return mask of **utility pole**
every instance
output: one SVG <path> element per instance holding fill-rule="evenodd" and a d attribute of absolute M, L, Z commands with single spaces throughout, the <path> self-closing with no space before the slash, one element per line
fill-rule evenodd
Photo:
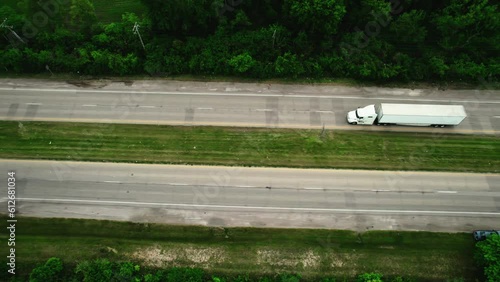
<path fill-rule="evenodd" d="M 139 30 L 140 25 L 136 22 L 135 23 L 133 29 L 134 34 L 137 34 L 138 35 L 144 50 L 145 50 L 145 46 L 144 44 L 141 36 Z"/>
<path fill-rule="evenodd" d="M 5 28 L 9 30 L 16 38 L 17 39 L 22 43 L 27 43 L 25 42 L 24 41 L 13 29 L 12 30 L 13 26 L 10 26 L 6 25 L 7 19 L 6 17 L 3 22 L 0 24 L 0 28 Z"/>
<path fill-rule="evenodd" d="M 273 41 L 273 50 L 274 48 L 275 42 L 276 28 L 273 33 L 273 37 L 272 35 Z"/>

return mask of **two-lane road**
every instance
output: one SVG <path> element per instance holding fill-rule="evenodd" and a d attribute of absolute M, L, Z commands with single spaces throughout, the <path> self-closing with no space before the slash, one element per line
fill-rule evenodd
<path fill-rule="evenodd" d="M 122 86 L 106 87 L 98 89 L 86 89 L 60 83 L 46 87 L 30 85 L 8 85 L 0 83 L 0 120 L 24 120 L 117 123 L 166 124 L 175 125 L 204 125 L 249 127 L 316 128 L 364 130 L 411 131 L 437 131 L 431 128 L 399 127 L 355 126 L 347 125 L 345 118 L 347 112 L 358 107 L 380 102 L 395 103 L 415 103 L 460 104 L 465 106 L 468 116 L 460 125 L 454 128 L 437 129 L 441 132 L 457 133 L 500 134 L 500 96 L 496 95 L 498 91 L 442 93 L 427 92 L 422 90 L 397 90 L 344 88 L 324 87 L 301 89 L 288 88 L 279 90 L 252 88 L 248 89 L 230 88 L 221 89 L 208 86 L 204 88 L 185 89 L 181 88 L 164 90 L 148 85 L 143 88 Z"/>
<path fill-rule="evenodd" d="M 54 217 L 74 217 L 220 226 L 258 226 L 335 228 L 361 230 L 373 229 L 464 231 L 481 228 L 492 228 L 500 221 L 500 174 L 468 174 L 421 172 L 369 171 L 302 169 L 151 165 L 65 162 L 51 161 L 32 161 L 0 160 L 1 171 L 0 182 L 7 183 L 7 171 L 15 171 L 17 180 L 17 207 L 20 214 L 31 216 Z M 2 211 L 7 203 L 2 199 Z"/>

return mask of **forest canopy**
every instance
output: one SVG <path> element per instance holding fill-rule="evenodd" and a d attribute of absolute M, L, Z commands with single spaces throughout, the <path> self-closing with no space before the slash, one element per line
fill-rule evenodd
<path fill-rule="evenodd" d="M 91 0 L 24 0 L 15 5 L 0 6 L 0 19 L 6 19 L 0 30 L 3 35 L 0 39 L 0 73 L 38 73 L 48 71 L 89 75 L 125 75 L 146 74 L 156 76 L 187 74 L 209 76 L 235 76 L 259 79 L 278 78 L 351 78 L 363 81 L 444 81 L 454 80 L 475 81 L 479 79 L 498 80 L 500 73 L 500 16 L 496 2 L 487 0 L 448 0 L 442 1 L 420 0 L 199 0 L 141 0 L 137 4 L 145 7 L 144 11 L 124 10 L 120 21 L 106 21 L 106 11 L 98 11 Z"/>

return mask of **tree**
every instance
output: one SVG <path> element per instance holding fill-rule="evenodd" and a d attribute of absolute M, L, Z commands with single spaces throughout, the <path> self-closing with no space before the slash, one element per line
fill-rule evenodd
<path fill-rule="evenodd" d="M 445 50 L 450 52 L 461 51 L 466 51 L 471 55 L 482 55 L 498 53 L 500 47 L 498 43 L 499 36 L 498 31 L 500 27 L 500 13 L 497 5 L 491 5 L 488 0 L 451 0 L 450 4 L 443 9 L 440 13 L 436 13 L 433 18 L 433 22 L 439 32 L 439 39 L 438 44 Z"/>
<path fill-rule="evenodd" d="M 432 73 L 437 75 L 438 77 L 443 78 L 444 78 L 447 73 L 448 73 L 449 67 L 445 62 L 443 57 L 437 56 L 433 56 L 428 59 L 428 61 L 429 67 Z"/>
<path fill-rule="evenodd" d="M 83 282 L 91 282 L 110 281 L 113 276 L 113 264 L 106 259 L 98 259 L 94 261 L 84 261 L 80 263 L 76 266 L 75 273 L 83 275 Z M 49 281 L 51 280 L 46 280 Z"/>
<path fill-rule="evenodd" d="M 234 57 L 229 60 L 229 65 L 233 67 L 236 72 L 240 73 L 244 73 L 246 72 L 255 65 L 255 61 L 252 57 L 248 52 L 245 52 L 245 53 L 238 55 Z"/>
<path fill-rule="evenodd" d="M 377 273 L 364 273 L 366 274 L 362 274 L 357 277 L 356 282 L 382 282 L 382 275 Z"/>
<path fill-rule="evenodd" d="M 1 65 L 0 71 L 12 71 L 16 73 L 17 73 L 21 72 L 23 63 L 24 62 L 23 55 L 22 51 L 18 49 L 12 48 L 11 49 L 3 50 L 0 51 L 0 67 Z"/>
<path fill-rule="evenodd" d="M 95 10 L 93 4 L 90 0 L 71 0 L 71 4 L 69 12 L 71 25 L 73 29 L 85 32 L 89 32 L 91 27 L 96 21 L 96 17 Z"/>
<path fill-rule="evenodd" d="M 53 257 L 49 259 L 44 265 L 36 267 L 33 269 L 30 275 L 30 282 L 37 282 L 54 281 L 58 281 L 63 267 L 62 261 L 58 258 Z"/>
<path fill-rule="evenodd" d="M 285 76 L 292 77 L 296 78 L 301 75 L 305 72 L 304 68 L 301 62 L 298 60 L 296 55 L 289 52 L 287 52 L 283 55 L 278 57 L 275 62 L 275 71 L 278 76 Z"/>
<path fill-rule="evenodd" d="M 457 78 L 465 78 L 470 80 L 474 80 L 478 77 L 485 77 L 487 71 L 486 66 L 482 63 L 479 64 L 473 61 L 468 55 L 463 54 L 453 59 L 450 65 L 450 73 Z"/>
<path fill-rule="evenodd" d="M 225 0 L 171 0 L 167 1 L 161 0 L 140 0 L 148 9 L 149 16 L 152 22 L 153 31 L 164 32 L 177 35 L 205 35 L 210 33 L 215 29 L 219 12 L 225 5 Z"/>
<path fill-rule="evenodd" d="M 140 281 L 139 276 L 137 275 L 140 269 L 140 265 L 135 265 L 130 262 L 122 262 L 119 267 L 119 271 L 116 273 L 115 278 L 118 281 Z"/>
<path fill-rule="evenodd" d="M 166 282 L 202 282 L 203 280 L 203 270 L 196 268 L 173 268 L 168 271 Z"/>
<path fill-rule="evenodd" d="M 427 34 L 427 31 L 425 26 L 426 12 L 419 10 L 413 10 L 399 16 L 395 21 L 391 23 L 389 28 L 392 33 L 391 36 L 395 39 L 394 41 L 409 45 L 412 44 L 423 44 Z"/>
<path fill-rule="evenodd" d="M 147 39 L 147 34 L 149 33 L 150 23 L 146 20 L 141 21 L 138 16 L 133 13 L 123 13 L 121 22 L 114 22 L 99 26 L 100 33 L 95 34 L 92 38 L 93 43 L 100 48 L 108 50 L 113 53 L 119 53 L 123 55 L 133 52 L 139 54 L 142 52 L 143 48 L 137 35 L 132 32 L 135 23 L 139 24 L 141 28 L 140 30 L 143 40 Z"/>
<path fill-rule="evenodd" d="M 478 242 L 476 245 L 476 250 L 475 259 L 478 265 L 484 268 L 484 273 L 488 282 L 495 282 L 500 281 L 500 235 L 494 234 L 483 241 Z"/>
<path fill-rule="evenodd" d="M 311 34 L 321 34 L 329 36 L 336 34 L 338 30 L 338 26 L 346 13 L 346 8 L 343 0 L 285 0 L 285 6 L 288 7 L 290 16 L 301 26 L 302 26 Z"/>

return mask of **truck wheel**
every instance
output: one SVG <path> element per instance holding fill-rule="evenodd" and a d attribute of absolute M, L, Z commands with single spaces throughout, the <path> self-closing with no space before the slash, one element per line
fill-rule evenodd
<path fill-rule="evenodd" d="M 354 125 L 357 125 L 357 122 L 353 122 L 350 124 Z"/>

